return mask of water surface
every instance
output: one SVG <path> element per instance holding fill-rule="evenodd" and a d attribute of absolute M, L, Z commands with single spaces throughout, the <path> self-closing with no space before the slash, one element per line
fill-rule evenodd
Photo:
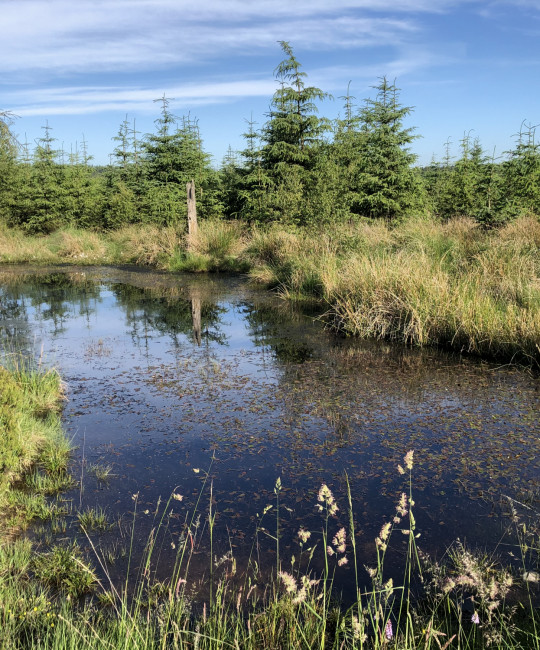
<path fill-rule="evenodd" d="M 395 468 L 408 450 L 415 449 L 413 484 L 420 547 L 439 556 L 455 538 L 504 556 L 515 549 L 507 532 L 506 496 L 537 506 L 540 483 L 539 377 L 525 370 L 400 346 L 344 339 L 326 330 L 321 321 L 266 292 L 253 289 L 242 278 L 172 275 L 129 269 L 3 268 L 0 273 L 0 337 L 8 348 L 24 348 L 59 368 L 69 390 L 64 412 L 65 427 L 76 447 L 71 469 L 81 484 L 67 496 L 75 509 L 98 505 L 125 523 L 103 536 L 91 535 L 98 549 L 126 542 L 137 495 L 136 553 L 140 553 L 155 523 L 154 512 L 159 499 L 166 501 L 173 492 L 184 498 L 171 503 L 157 574 L 166 576 L 174 559 L 174 547 L 195 508 L 200 515 L 200 540 L 194 562 L 202 572 L 208 565 L 207 516 L 212 485 L 212 507 L 217 514 L 214 553 L 218 557 L 232 550 L 241 569 L 251 556 L 264 568 L 275 564 L 275 508 L 262 515 L 268 505 L 277 503 L 274 490 L 278 476 L 282 483 L 280 515 L 281 557 L 285 565 L 300 552 L 296 533 L 302 525 L 320 542 L 323 519 L 316 508 L 318 489 L 325 482 L 336 496 L 341 511 L 328 524 L 331 534 L 347 522 L 346 479 L 351 487 L 361 565 L 373 561 L 374 541 L 383 523 L 393 517 L 398 497 L 408 484 Z M 111 464 L 114 476 L 106 484 L 89 472 L 94 464 Z M 337 580 L 346 590 L 353 582 L 351 565 L 338 568 Z M 393 544 L 397 564 L 407 537 L 396 535 Z M 73 515 L 64 537 L 79 534 Z M 119 561 L 114 570 L 126 569 Z"/>

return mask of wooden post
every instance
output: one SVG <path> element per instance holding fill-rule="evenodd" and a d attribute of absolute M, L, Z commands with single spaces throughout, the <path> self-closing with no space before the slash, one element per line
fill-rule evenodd
<path fill-rule="evenodd" d="M 188 238 L 189 246 L 191 247 L 198 234 L 198 229 L 196 205 L 195 186 L 194 180 L 192 180 L 186 184 L 187 196 L 187 205 L 188 227 Z"/>

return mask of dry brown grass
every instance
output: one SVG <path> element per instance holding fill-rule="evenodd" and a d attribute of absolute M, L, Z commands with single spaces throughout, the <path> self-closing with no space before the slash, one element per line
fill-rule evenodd
<path fill-rule="evenodd" d="M 0 226 L 0 261 L 10 263 L 21 263 L 25 262 L 36 263 L 51 263 L 55 261 L 56 257 L 54 253 L 44 244 L 45 238 L 29 237 L 19 231 L 10 229 Z"/>
<path fill-rule="evenodd" d="M 110 234 L 111 241 L 116 247 L 116 260 L 125 263 L 132 263 L 147 266 L 155 266 L 165 269 L 167 258 L 172 256 L 181 244 L 181 236 L 175 227 L 163 227 L 148 225 L 142 226 L 134 225 L 122 228 Z"/>
<path fill-rule="evenodd" d="M 88 231 L 76 230 L 65 230 L 58 233 L 57 255 L 64 261 L 71 261 L 80 264 L 86 264 L 107 263 L 112 261 L 110 247 L 103 235 Z"/>

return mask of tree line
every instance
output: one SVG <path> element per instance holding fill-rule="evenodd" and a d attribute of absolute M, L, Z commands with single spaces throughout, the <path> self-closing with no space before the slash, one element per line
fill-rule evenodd
<path fill-rule="evenodd" d="M 133 223 L 180 224 L 186 221 L 186 182 L 195 180 L 199 217 L 233 218 L 260 224 L 278 222 L 289 225 L 315 226 L 367 218 L 396 220 L 414 212 L 428 212 L 444 219 L 467 215 L 490 227 L 524 213 L 540 214 L 540 145 L 535 142 L 535 127 L 523 124 L 513 149 L 501 159 L 490 156 L 470 134 L 463 135 L 457 158 L 452 157 L 448 142 L 443 159 L 421 168 L 410 146 L 418 135 L 405 123 L 413 109 L 400 103 L 399 89 L 384 76 L 374 88 L 376 94 L 357 107 L 349 93 L 343 98 L 343 116 L 333 121 L 318 115 L 318 106 L 330 95 L 307 83 L 307 77 L 288 42 L 280 42 L 284 58 L 274 71 L 279 87 L 272 97 L 266 121 L 260 128 L 251 120 L 244 135 L 245 147 L 241 152 L 229 151 L 217 170 L 203 146 L 197 121 L 188 116 L 177 118 L 171 111 L 169 98 L 162 96 L 154 132 L 143 136 L 126 116 L 113 140 L 115 144 L 108 166 L 93 166 L 86 141 L 68 152 L 58 149 L 48 123 L 33 148 L 14 139 L 9 113 L 0 113 L 0 217 L 5 223 L 32 233 L 46 233 L 68 225 L 109 230 Z"/>

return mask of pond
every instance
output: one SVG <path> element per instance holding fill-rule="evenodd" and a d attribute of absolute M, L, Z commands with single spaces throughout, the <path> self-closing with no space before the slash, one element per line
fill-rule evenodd
<path fill-rule="evenodd" d="M 359 566 L 374 562 L 375 540 L 383 523 L 392 520 L 401 491 L 408 491 L 408 478 L 396 470 L 408 450 L 415 450 L 412 483 L 420 548 L 439 557 L 455 539 L 509 559 L 514 550 L 507 497 L 537 508 L 540 489 L 540 377 L 524 369 L 485 363 L 440 352 L 343 338 L 326 329 L 320 318 L 249 284 L 241 277 L 191 276 L 115 268 L 55 268 L 3 267 L 0 272 L 0 339 L 6 349 L 24 349 L 58 368 L 68 387 L 63 416 L 65 428 L 75 447 L 71 469 L 79 485 L 63 496 L 72 506 L 66 525 L 47 534 L 41 544 L 77 537 L 91 557 L 95 552 L 111 558 L 109 572 L 120 577 L 128 568 L 127 547 L 131 547 L 130 571 L 134 571 L 148 539 L 159 528 L 160 550 L 154 569 L 158 577 L 168 576 L 187 522 L 198 522 L 191 570 L 201 579 L 210 565 L 209 507 L 215 518 L 212 543 L 215 564 L 234 555 L 238 575 L 250 565 L 262 575 L 276 565 L 276 525 L 279 518 L 280 559 L 285 568 L 301 560 L 297 531 L 301 527 L 314 533 L 304 548 L 320 542 L 325 519 L 316 507 L 319 488 L 327 484 L 341 509 L 327 523 L 330 536 L 349 522 L 347 488 L 349 483 L 354 515 Z M 75 512 L 98 505 L 116 525 L 108 532 L 83 535 L 76 523 Z M 336 568 L 336 582 L 346 595 L 355 583 L 352 562 Z M 393 569 L 398 573 L 407 536 L 393 535 Z M 275 487 L 279 477 L 281 484 L 278 518 Z M 110 476 L 104 479 L 96 468 L 110 466 Z M 314 554 L 310 567 L 320 568 L 320 555 Z"/>

